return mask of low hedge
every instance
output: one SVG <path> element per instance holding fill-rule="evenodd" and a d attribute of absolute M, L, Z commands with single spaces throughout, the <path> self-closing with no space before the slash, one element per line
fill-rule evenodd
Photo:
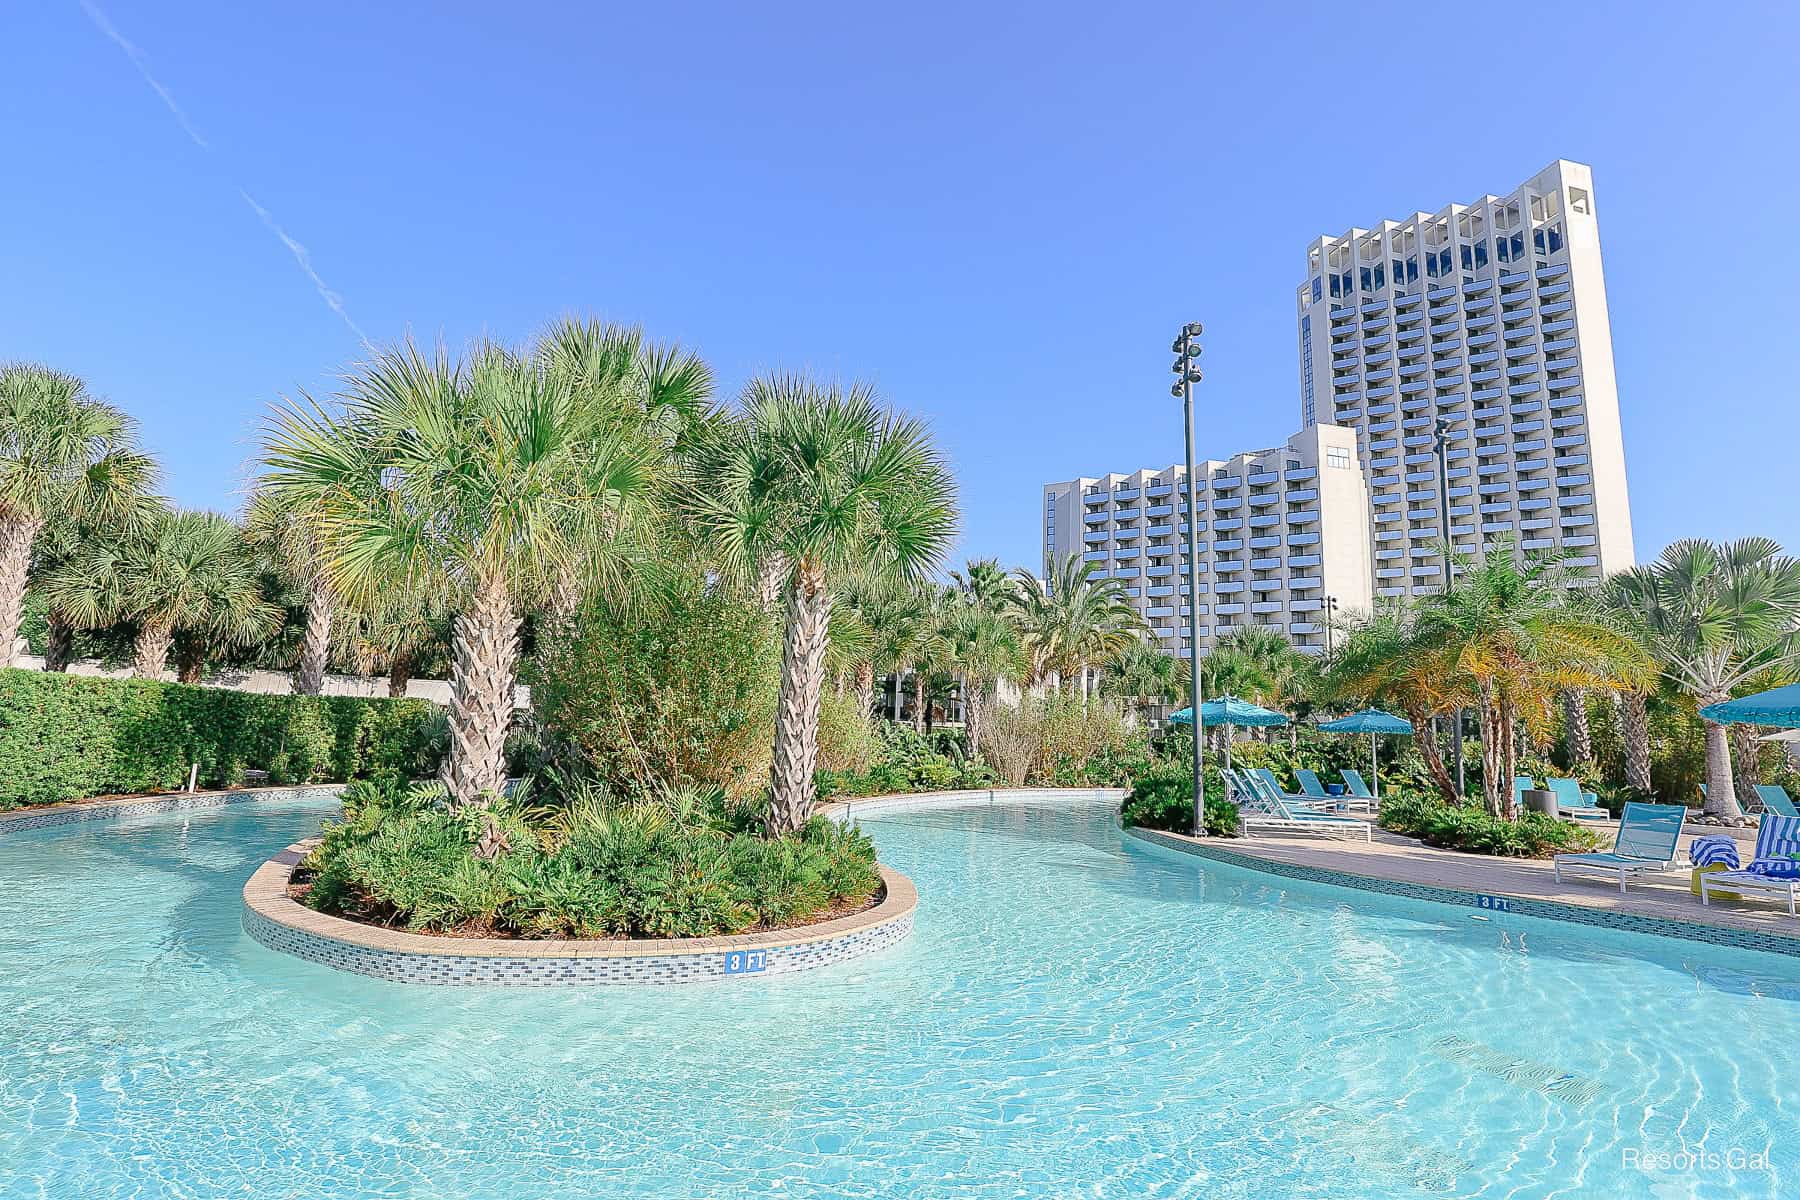
<path fill-rule="evenodd" d="M 422 700 L 266 695 L 143 680 L 126 680 L 0 669 L 0 809 L 110 795 L 172 790 L 186 785 L 191 767 L 198 763 L 201 786 L 218 787 L 240 784 L 249 770 L 266 771 L 271 784 L 340 781 L 386 770 L 416 777 L 434 773 L 446 742 L 442 718 L 434 706 Z"/>

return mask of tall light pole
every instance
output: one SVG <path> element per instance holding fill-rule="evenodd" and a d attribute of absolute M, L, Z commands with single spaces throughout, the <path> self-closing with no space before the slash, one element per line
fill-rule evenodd
<path fill-rule="evenodd" d="M 1447 459 L 1447 442 L 1451 425 L 1447 419 L 1440 417 L 1435 422 L 1435 445 L 1438 469 L 1441 512 L 1441 530 L 1443 537 L 1443 591 L 1447 594 L 1452 585 L 1452 555 L 1450 499 L 1448 492 Z M 1452 752 L 1456 771 L 1458 796 L 1464 792 L 1463 730 L 1463 710 L 1459 705 L 1453 716 Z"/>
<path fill-rule="evenodd" d="M 1199 661 L 1198 615 L 1197 496 L 1199 485 L 1195 472 L 1193 386 L 1202 380 L 1203 374 L 1197 362 L 1202 352 L 1199 340 L 1204 328 L 1198 321 L 1185 324 L 1171 347 L 1176 357 L 1171 369 L 1178 378 L 1171 390 L 1171 394 L 1182 399 L 1184 411 L 1187 501 L 1186 506 L 1186 531 L 1190 692 L 1193 737 L 1192 760 L 1194 807 L 1193 835 L 1198 838 L 1204 838 L 1204 801 L 1202 700 Z"/>
<path fill-rule="evenodd" d="M 1327 595 L 1324 600 L 1326 645 L 1326 658 L 1328 662 L 1333 655 L 1333 625 L 1339 602 L 1335 595 Z"/>
<path fill-rule="evenodd" d="M 1447 440 L 1451 426 L 1447 419 L 1439 417 L 1435 425 L 1435 445 L 1438 469 L 1443 555 L 1443 590 L 1447 592 L 1451 585 L 1452 557 L 1450 501 L 1447 478 Z"/>

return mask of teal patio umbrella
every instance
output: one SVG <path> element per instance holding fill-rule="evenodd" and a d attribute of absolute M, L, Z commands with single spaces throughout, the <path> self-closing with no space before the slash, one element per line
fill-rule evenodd
<path fill-rule="evenodd" d="M 1379 779 L 1376 737 L 1383 734 L 1412 734 L 1415 730 L 1409 721 L 1380 709 L 1370 708 L 1333 721 L 1322 723 L 1317 727 L 1323 732 L 1370 735 L 1372 787 L 1375 797 L 1379 799 Z"/>
<path fill-rule="evenodd" d="M 1232 696 L 1227 695 L 1218 699 L 1203 702 L 1201 706 L 1201 722 L 1203 727 L 1226 726 L 1225 768 L 1231 769 L 1231 749 L 1232 731 L 1235 726 L 1263 727 L 1285 725 L 1289 719 L 1284 715 Z M 1171 724 L 1193 724 L 1192 706 L 1175 711 L 1168 719 Z"/>
<path fill-rule="evenodd" d="M 1800 728 L 1800 684 L 1792 684 L 1749 696 L 1727 701 L 1701 708 L 1698 715 L 1704 719 L 1719 724 L 1741 723 L 1786 728 Z"/>

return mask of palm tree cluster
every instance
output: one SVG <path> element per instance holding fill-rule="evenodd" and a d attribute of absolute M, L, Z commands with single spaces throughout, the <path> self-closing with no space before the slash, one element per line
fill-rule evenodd
<path fill-rule="evenodd" d="M 1586 697 L 1596 693 L 1611 697 L 1620 728 L 1626 784 L 1640 795 L 1652 792 L 1649 699 L 1662 688 L 1698 707 L 1791 681 L 1800 673 L 1800 566 L 1769 539 L 1751 538 L 1720 546 L 1694 539 L 1671 544 L 1656 561 L 1624 571 L 1591 589 L 1570 588 L 1557 556 L 1517 557 L 1509 545 L 1492 545 L 1478 561 L 1461 562 L 1451 589 L 1349 621 L 1323 680 L 1327 697 L 1388 705 L 1403 711 L 1420 731 L 1434 719 L 1473 710 L 1480 733 L 1484 803 L 1496 815 L 1512 815 L 1512 781 L 1524 741 L 1543 744 L 1560 721 L 1569 761 L 1578 766 L 1592 762 Z M 1723 726 L 1706 723 L 1707 813 L 1729 822 L 1742 819 L 1741 801 L 1754 782 L 1754 727 L 1740 726 L 1739 754 L 1751 758 L 1734 782 L 1731 740 Z M 1416 738 L 1428 774 L 1447 800 L 1460 799 L 1434 736 Z"/>
<path fill-rule="evenodd" d="M 406 344 L 377 354 L 347 375 L 338 394 L 323 402 L 304 396 L 278 407 L 269 424 L 258 491 L 275 514 L 267 526 L 289 549 L 301 586 L 351 610 L 349 641 L 405 671 L 436 624 L 449 622 L 452 666 L 451 745 L 442 773 L 452 804 L 482 807 L 500 793 L 527 623 L 541 636 L 558 636 L 589 598 L 625 606 L 655 603 L 669 563 L 699 564 L 716 586 L 736 589 L 779 614 L 784 634 L 768 825 L 776 833 L 795 831 L 810 817 L 822 690 L 828 666 L 879 653 L 912 653 L 922 613 L 906 598 L 938 565 L 955 529 L 954 485 L 924 424 L 886 408 L 871 389 L 782 374 L 751 380 L 734 407 L 715 404 L 709 369 L 692 352 L 648 342 L 637 330 L 567 319 L 522 350 L 482 343 L 460 358 Z"/>
<path fill-rule="evenodd" d="M 137 445 L 135 423 L 116 407 L 93 396 L 80 379 L 45 367 L 17 362 L 0 366 L 0 665 L 13 666 L 19 652 L 22 617 L 30 600 L 39 607 L 46 670 L 67 671 L 81 649 L 124 658 L 138 677 L 158 678 L 172 667 L 181 682 L 197 683 L 209 664 L 297 665 L 295 692 L 319 694 L 331 649 L 331 617 L 343 607 L 325 584 L 305 526 L 263 493 L 253 494 L 242 521 L 213 512 L 181 509 L 157 493 L 159 465 Z M 339 656 L 369 667 L 431 656 L 432 640 L 422 635 L 373 657 Z M 382 610 L 391 621 L 414 622 L 399 593 L 385 592 Z M 289 630 L 302 630 L 295 646 Z"/>

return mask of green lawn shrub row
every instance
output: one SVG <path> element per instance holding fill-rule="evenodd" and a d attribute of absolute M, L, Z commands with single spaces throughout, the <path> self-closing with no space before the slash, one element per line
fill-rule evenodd
<path fill-rule="evenodd" d="M 443 718 L 437 707 L 421 700 L 265 695 L 144 680 L 126 680 L 0 669 L 0 809 L 110 795 L 163 791 L 186 786 L 191 766 L 198 764 L 200 786 L 212 788 L 239 785 L 249 770 L 265 771 L 274 784 L 342 781 L 383 771 L 418 777 L 434 774 L 448 741 Z"/>

